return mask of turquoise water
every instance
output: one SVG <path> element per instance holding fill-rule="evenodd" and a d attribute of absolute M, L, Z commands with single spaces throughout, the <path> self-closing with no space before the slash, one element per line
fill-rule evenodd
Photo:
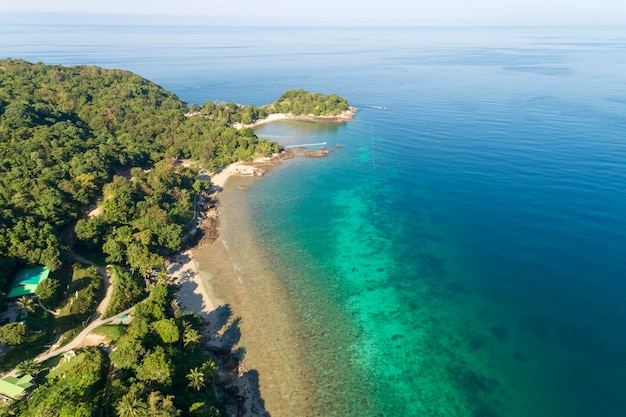
<path fill-rule="evenodd" d="M 300 334 L 316 376 L 315 416 L 626 416 L 626 160 L 626 28 L 356 29 L 124 27 L 8 27 L 1 28 L 0 55 L 50 63 L 86 63 L 133 70 L 171 90 L 190 103 L 218 99 L 256 104 L 272 101 L 290 87 L 339 93 L 360 109 L 354 122 L 338 125 L 281 122 L 257 128 L 257 134 L 288 144 L 323 142 L 340 145 L 325 159 L 302 159 L 255 182 L 248 193 L 266 255 L 285 284 L 302 326 Z"/>

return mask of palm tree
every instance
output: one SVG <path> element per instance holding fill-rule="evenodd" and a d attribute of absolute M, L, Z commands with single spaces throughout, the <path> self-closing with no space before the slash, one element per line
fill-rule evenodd
<path fill-rule="evenodd" d="M 191 351 L 193 352 L 196 346 L 200 341 L 202 336 L 198 331 L 190 327 L 186 326 L 184 327 L 182 339 L 184 347 L 190 346 Z"/>
<path fill-rule="evenodd" d="M 203 363 L 201 368 L 205 376 L 209 378 L 211 382 L 215 383 L 218 378 L 218 367 L 217 362 L 215 358 L 210 357 Z"/>
<path fill-rule="evenodd" d="M 119 417 L 143 417 L 148 415 L 147 405 L 141 400 L 137 399 L 135 395 L 124 395 L 118 403 L 116 407 L 117 415 Z"/>
<path fill-rule="evenodd" d="M 30 312 L 34 312 L 35 308 L 34 301 L 34 299 L 24 296 L 22 296 L 17 299 L 16 304 L 19 307 L 20 311 L 24 311 L 28 313 Z"/>
<path fill-rule="evenodd" d="M 26 359 L 17 364 L 16 368 L 21 375 L 30 374 L 35 374 L 39 373 L 42 369 L 42 365 L 33 361 L 32 359 Z"/>
<path fill-rule="evenodd" d="M 192 388 L 197 391 L 199 391 L 205 387 L 205 376 L 203 372 L 197 367 L 192 369 L 191 369 L 189 373 L 186 377 L 189 381 L 188 386 Z"/>

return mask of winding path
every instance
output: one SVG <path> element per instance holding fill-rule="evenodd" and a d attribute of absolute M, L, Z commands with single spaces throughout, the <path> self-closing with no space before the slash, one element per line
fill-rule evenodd
<path fill-rule="evenodd" d="M 54 311 L 49 309 L 43 304 L 39 298 L 40 297 L 36 297 L 36 300 L 41 308 L 45 311 L 55 316 L 59 314 L 57 311 Z"/>
<path fill-rule="evenodd" d="M 39 363 L 51 358 L 59 355 L 71 350 L 75 349 L 80 346 L 85 337 L 93 330 L 103 324 L 110 324 L 117 321 L 121 321 L 123 316 L 130 314 L 134 310 L 135 306 L 134 306 L 116 315 L 106 319 L 97 319 L 91 323 L 84 329 L 69 343 L 50 352 L 40 355 L 33 360 Z"/>
<path fill-rule="evenodd" d="M 36 362 L 41 362 L 76 348 L 81 345 L 86 336 L 94 329 L 104 324 L 109 324 L 121 319 L 123 316 L 127 315 L 134 310 L 134 306 L 116 315 L 106 319 L 101 319 L 106 311 L 112 297 L 113 289 L 112 280 L 107 271 L 106 267 L 100 266 L 89 260 L 73 252 L 67 252 L 69 257 L 81 263 L 90 265 L 96 268 L 98 272 L 102 277 L 105 290 L 105 296 L 98 306 L 96 311 L 92 317 L 96 319 L 86 327 L 71 341 L 65 345 L 54 350 L 40 355 L 33 360 Z"/>

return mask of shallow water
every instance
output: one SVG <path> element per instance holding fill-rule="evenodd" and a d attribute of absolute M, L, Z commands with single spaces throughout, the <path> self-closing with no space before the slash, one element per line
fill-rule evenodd
<path fill-rule="evenodd" d="M 203 271 L 215 297 L 222 301 L 219 305 L 229 307 L 227 344 L 232 344 L 243 363 L 243 369 L 258 373 L 259 385 L 266 408 L 274 415 L 310 415 L 306 398 L 310 397 L 311 373 L 297 344 L 297 333 L 293 311 L 281 283 L 273 272 L 270 264 L 260 249 L 258 237 L 252 228 L 245 192 L 238 185 L 247 186 L 253 178 L 233 178 L 220 196 L 220 236 L 215 242 L 194 248 L 194 255 Z"/>

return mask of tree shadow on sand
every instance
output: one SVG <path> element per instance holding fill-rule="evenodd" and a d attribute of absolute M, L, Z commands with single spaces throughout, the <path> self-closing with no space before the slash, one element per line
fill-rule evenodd
<path fill-rule="evenodd" d="M 171 263 L 168 267 L 168 271 L 167 271 L 169 275 L 173 275 L 179 271 L 183 266 L 185 264 L 189 262 L 191 258 L 186 254 L 182 253 L 177 255 L 173 258 L 173 259 Z"/>
<path fill-rule="evenodd" d="M 168 267 L 168 273 L 178 275 L 174 287 L 176 294 L 176 307 L 184 311 L 194 311 L 205 323 L 202 348 L 209 353 L 217 358 L 219 378 L 216 384 L 218 393 L 227 405 L 229 415 L 240 417 L 268 417 L 259 387 L 259 376 L 257 370 L 247 370 L 244 365 L 245 349 L 238 345 L 241 339 L 241 332 L 240 327 L 241 317 L 234 317 L 230 305 L 226 304 L 209 311 L 194 276 L 195 271 L 183 269 L 190 260 L 186 254 L 180 254 L 172 259 L 172 263 Z"/>
<path fill-rule="evenodd" d="M 245 348 L 237 346 L 242 335 L 239 326 L 242 319 L 238 317 L 232 317 L 232 310 L 228 304 L 215 308 L 206 318 L 207 323 L 207 341 L 202 346 L 218 359 L 219 371 L 219 379 L 216 385 L 227 404 L 228 411 L 238 417 L 250 417 L 255 416 L 270 417 L 269 413 L 265 411 L 265 406 L 259 388 L 259 373 L 255 370 L 247 370 L 243 362 L 245 355 Z"/>

